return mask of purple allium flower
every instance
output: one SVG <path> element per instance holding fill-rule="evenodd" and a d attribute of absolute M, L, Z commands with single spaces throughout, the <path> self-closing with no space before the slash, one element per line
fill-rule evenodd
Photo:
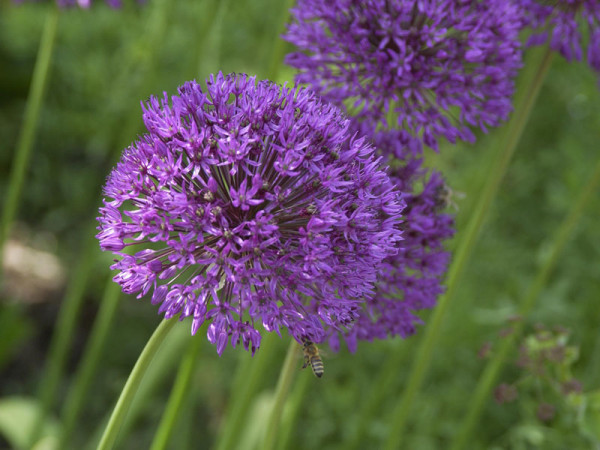
<path fill-rule="evenodd" d="M 551 48 L 559 53 L 569 61 L 575 60 L 582 61 L 584 43 L 581 29 L 587 22 L 589 39 L 587 50 L 587 61 L 593 69 L 600 72 L 600 2 L 596 0 L 558 0 L 553 2 L 536 0 L 518 0 L 524 11 L 526 25 L 534 30 L 534 34 L 528 39 L 528 45 L 539 45 L 548 42 Z"/>
<path fill-rule="evenodd" d="M 511 100 L 516 72 L 521 65 L 521 54 L 518 34 L 521 27 L 520 10 L 510 2 L 499 0 L 480 1 L 448 0 L 370 0 L 300 0 L 292 13 L 295 21 L 290 25 L 284 38 L 298 47 L 299 51 L 287 56 L 286 63 L 301 70 L 296 80 L 308 85 L 325 99 L 345 109 L 373 134 L 375 130 L 390 131 L 416 154 L 420 152 L 423 144 L 437 149 L 437 140 L 441 135 L 454 143 L 458 139 L 473 141 L 472 126 L 484 130 L 505 120 L 511 110 Z"/>
<path fill-rule="evenodd" d="M 443 247 L 444 241 L 454 235 L 452 215 L 442 213 L 446 206 L 447 188 L 440 174 L 422 169 L 420 160 L 413 160 L 393 168 L 390 174 L 392 182 L 403 192 L 407 207 L 403 212 L 404 220 L 402 224 L 403 238 L 399 252 L 386 258 L 377 282 L 375 295 L 367 301 L 355 325 L 343 334 L 350 350 L 354 351 L 358 340 L 385 339 L 392 336 L 408 337 L 416 332 L 416 325 L 423 323 L 415 313 L 419 310 L 433 308 L 439 295 L 443 292 L 442 279 L 447 269 L 450 255 Z M 332 333 L 329 338 L 330 346 L 336 350 L 339 346 L 339 333 Z"/>
<path fill-rule="evenodd" d="M 321 101 L 307 89 L 292 89 L 243 75 L 219 75 L 209 78 L 205 92 L 195 81 L 184 84 L 170 102 L 166 92 L 161 100 L 153 97 L 142 107 L 147 133 L 127 149 L 106 182 L 104 206 L 100 210 L 98 237 L 103 250 L 111 250 L 121 258 L 111 267 L 119 272 L 114 278 L 126 293 L 137 293 L 139 298 L 150 292 L 164 318 L 192 316 L 192 335 L 206 320 L 208 338 L 220 355 L 228 343 L 242 345 L 253 352 L 260 346 L 259 323 L 269 332 L 286 328 L 296 340 L 322 341 L 332 329 L 343 331 L 357 320 L 363 303 L 374 295 L 374 285 L 383 260 L 397 253 L 400 236 L 400 214 L 405 204 L 399 191 L 393 186 L 370 145 L 348 132 L 349 122 L 337 108 Z M 131 255 L 122 251 L 131 245 L 136 250 Z"/>

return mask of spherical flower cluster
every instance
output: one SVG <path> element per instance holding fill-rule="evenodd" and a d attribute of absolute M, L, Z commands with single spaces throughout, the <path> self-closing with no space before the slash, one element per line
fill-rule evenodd
<path fill-rule="evenodd" d="M 253 352 L 260 346 L 259 323 L 269 332 L 286 328 L 296 340 L 322 341 L 332 329 L 343 331 L 357 320 L 363 303 L 374 295 L 374 286 L 383 260 L 397 253 L 401 237 L 401 212 L 405 204 L 368 143 L 348 132 L 349 122 L 337 108 L 322 101 L 308 90 L 286 88 L 245 75 L 211 76 L 204 91 L 196 82 L 187 82 L 170 101 L 165 93 L 161 101 L 153 97 L 142 107 L 147 133 L 124 151 L 122 158 L 107 180 L 98 236 L 102 248 L 120 256 L 112 268 L 120 271 L 114 278 L 126 293 L 137 293 L 139 298 L 151 292 L 151 300 L 167 318 L 192 316 L 192 334 L 207 321 L 207 336 L 221 354 L 229 341 L 234 346 L 240 342 Z M 123 250 L 130 245 L 135 253 Z"/>
<path fill-rule="evenodd" d="M 416 326 L 423 321 L 414 313 L 419 310 L 433 308 L 439 295 L 443 292 L 442 282 L 451 256 L 444 248 L 444 242 L 454 235 L 454 220 L 450 214 L 444 213 L 449 201 L 449 189 L 438 172 L 428 172 L 422 168 L 421 161 L 414 159 L 405 163 L 397 164 L 390 174 L 392 181 L 403 193 L 406 204 L 402 226 L 403 238 L 399 252 L 386 258 L 378 279 L 375 295 L 368 299 L 356 323 L 342 335 L 350 350 L 355 350 L 358 340 L 385 339 L 392 336 L 408 337 L 416 332 Z M 339 333 L 331 333 L 329 337 L 330 346 L 335 349 L 339 346 Z"/>
<path fill-rule="evenodd" d="M 298 47 L 298 51 L 287 56 L 286 62 L 300 70 L 297 81 L 308 85 L 324 98 L 347 110 L 370 130 L 392 130 L 398 139 L 415 153 L 420 153 L 424 144 L 436 149 L 438 138 L 442 136 L 454 143 L 458 139 L 471 141 L 475 139 L 470 127 L 477 127 L 484 130 L 505 120 L 511 110 L 511 100 L 516 72 L 521 65 L 521 54 L 518 36 L 521 25 L 519 9 L 511 2 L 500 0 L 478 1 L 450 0 L 370 0 L 299 0 L 296 8 L 292 10 L 294 21 L 289 26 L 284 38 Z"/>
<path fill-rule="evenodd" d="M 569 61 L 575 60 L 582 61 L 584 41 L 582 33 L 583 24 L 587 24 L 589 39 L 587 50 L 587 61 L 594 70 L 600 72 L 600 2 L 596 0 L 560 0 L 551 2 L 536 0 L 520 0 L 526 20 L 525 25 L 533 29 L 535 33 L 528 39 L 528 45 L 540 45 L 548 42 L 551 48 L 559 53 Z"/>

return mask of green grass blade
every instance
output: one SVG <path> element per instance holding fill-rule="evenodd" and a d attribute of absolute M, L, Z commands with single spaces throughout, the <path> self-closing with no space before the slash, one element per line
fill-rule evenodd
<path fill-rule="evenodd" d="M 236 440 L 249 410 L 251 402 L 257 394 L 266 371 L 271 365 L 279 345 L 280 337 L 274 333 L 268 333 L 262 339 L 261 346 L 255 357 L 251 358 L 248 354 L 243 353 L 239 356 L 243 358 L 237 371 L 231 392 L 223 428 L 220 430 L 215 448 L 219 450 L 233 450 L 237 444 Z"/>
<path fill-rule="evenodd" d="M 189 392 L 193 374 L 198 360 L 198 355 L 202 336 L 198 334 L 195 336 L 191 336 L 187 351 L 180 365 L 174 385 L 157 431 L 155 435 L 151 446 L 151 450 L 160 450 L 167 449 L 171 435 L 180 415 L 180 411 L 185 399 Z"/>
<path fill-rule="evenodd" d="M 84 296 L 85 288 L 95 259 L 94 257 L 98 250 L 96 240 L 91 236 L 89 240 L 85 245 L 85 249 L 81 256 L 81 258 L 75 266 L 59 311 L 51 341 L 46 365 L 39 389 L 39 397 L 41 405 L 40 414 L 37 418 L 32 430 L 30 444 L 34 444 L 39 436 L 43 424 L 56 399 L 59 385 L 64 375 L 65 365 Z"/>
<path fill-rule="evenodd" d="M 62 411 L 63 426 L 59 442 L 59 448 L 68 448 L 71 437 L 75 429 L 80 410 L 85 403 L 87 393 L 91 385 L 103 348 L 117 309 L 121 293 L 119 285 L 110 278 L 107 282 L 107 285 L 100 303 L 100 308 L 93 325 L 91 333 L 73 382 L 65 401 Z"/>
<path fill-rule="evenodd" d="M 154 356 L 158 350 L 171 329 L 179 321 L 174 318 L 167 320 L 163 319 L 153 334 L 148 341 L 136 363 L 123 389 L 107 425 L 97 450 L 105 450 L 112 449 L 118 435 L 119 431 L 143 377 Z"/>
<path fill-rule="evenodd" d="M 548 256 L 529 289 L 520 306 L 519 315 L 524 318 L 530 313 L 536 301 L 547 282 L 568 240 L 573 237 L 575 227 L 589 201 L 596 192 L 600 179 L 600 161 L 598 161 L 592 176 L 586 185 L 569 213 L 555 234 Z M 469 406 L 468 412 L 452 444 L 451 450 L 458 450 L 464 448 L 470 437 L 471 433 L 481 416 L 481 412 L 487 400 L 499 373 L 510 351 L 521 334 L 525 321 L 522 320 L 514 324 L 512 333 L 503 340 L 499 348 L 487 365 L 476 387 Z"/>
<path fill-rule="evenodd" d="M 287 403 L 284 416 L 282 418 L 282 423 L 279 441 L 277 448 L 283 449 L 287 449 L 291 447 L 290 442 L 295 430 L 298 428 L 297 420 L 303 403 L 311 384 L 316 382 L 320 382 L 320 380 L 316 380 L 312 373 L 308 370 L 303 373 L 299 374 L 299 378 L 291 395 L 290 394 L 290 399 Z"/>
<path fill-rule="evenodd" d="M 4 194 L 5 200 L 0 227 L 0 255 L 3 255 L 3 246 L 9 235 L 11 227 L 17 211 L 26 172 L 30 159 L 41 108 L 48 81 L 49 69 L 57 33 L 59 17 L 59 7 L 52 6 L 48 13 L 40 41 L 31 84 L 25 108 L 24 122 L 19 135 L 16 148 L 14 161 L 11 170 L 7 192 Z"/>
<path fill-rule="evenodd" d="M 264 450 L 270 450 L 274 449 L 277 442 L 280 421 L 282 412 L 295 375 L 297 372 L 296 363 L 297 365 L 296 357 L 300 346 L 294 339 L 290 338 L 290 343 L 278 382 L 276 388 L 274 402 L 268 419 L 265 437 L 262 448 Z"/>
<path fill-rule="evenodd" d="M 422 385 L 433 355 L 433 350 L 439 338 L 442 323 L 460 280 L 463 270 L 476 242 L 484 220 L 489 210 L 521 137 L 542 84 L 549 69 L 553 53 L 547 48 L 539 64 L 529 66 L 533 76 L 521 86 L 513 116 L 504 130 L 498 151 L 490 168 L 490 172 L 465 231 L 460 238 L 453 260 L 448 272 L 446 293 L 441 296 L 428 324 L 422 341 L 413 364 L 403 396 L 393 412 L 389 425 L 390 432 L 386 444 L 385 449 L 396 449 L 402 440 L 407 420 L 413 403 Z"/>

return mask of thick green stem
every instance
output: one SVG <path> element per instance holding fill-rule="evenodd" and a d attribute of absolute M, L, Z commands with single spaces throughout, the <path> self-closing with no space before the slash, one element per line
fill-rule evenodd
<path fill-rule="evenodd" d="M 298 350 L 300 347 L 296 341 L 290 338 L 290 343 L 281 373 L 279 378 L 271 411 L 267 424 L 264 442 L 262 448 L 264 450 L 270 450 L 274 449 L 277 442 L 279 427 L 282 411 L 290 389 L 292 382 L 297 371 L 297 363 L 296 358 Z"/>
<path fill-rule="evenodd" d="M 107 450 L 113 448 L 115 442 L 120 428 L 122 424 L 137 390 L 144 375 L 153 358 L 171 329 L 178 321 L 174 319 L 165 320 L 163 319 L 150 338 L 139 357 L 122 391 L 104 432 L 97 450 Z"/>
<path fill-rule="evenodd" d="M 151 450 L 162 450 L 167 448 L 169 441 L 179 417 L 184 400 L 189 393 L 193 374 L 197 364 L 200 345 L 202 341 L 201 336 L 197 335 L 191 337 L 188 349 L 180 365 L 174 385 L 157 431 L 155 435 L 151 446 Z"/>
<path fill-rule="evenodd" d="M 298 429 L 297 419 L 308 390 L 312 383 L 319 382 L 313 375 L 312 373 L 304 371 L 305 373 L 300 374 L 298 382 L 297 382 L 291 395 L 283 419 L 282 427 L 278 443 L 277 448 L 286 449 L 291 448 L 290 441 L 294 433 L 294 431 Z"/>
<path fill-rule="evenodd" d="M 50 64 L 57 33 L 59 14 L 59 9 L 53 5 L 48 13 L 40 41 L 39 47 L 25 109 L 23 125 L 18 138 L 14 160 L 11 170 L 7 191 L 4 195 L 4 207 L 2 213 L 2 221 L 0 225 L 0 255 L 2 255 L 4 244 L 10 233 L 11 228 L 17 209 L 33 145 L 43 99 L 47 84 Z"/>
<path fill-rule="evenodd" d="M 69 441 L 76 426 L 77 417 L 86 399 L 88 390 L 96 370 L 102 351 L 105 342 L 116 312 L 120 295 L 120 286 L 109 279 L 100 304 L 100 309 L 93 326 L 92 331 L 81 362 L 78 367 L 72 387 L 69 391 L 62 412 L 63 425 L 59 442 L 59 448 L 66 448 L 70 447 Z M 142 90 L 139 85 L 141 81 L 133 86 L 125 81 L 135 73 L 144 75 L 149 72 L 154 62 L 157 47 L 164 35 L 171 3 L 166 0 L 154 2 L 152 13 L 149 18 L 144 34 L 140 38 L 137 48 L 146 49 L 141 52 L 132 52 L 132 56 L 121 72 L 115 86 L 120 89 L 128 89 L 127 94 L 131 95 L 132 90 Z M 139 118 L 124 120 L 123 114 L 111 114 L 111 120 L 115 120 L 115 136 L 122 132 L 123 136 L 118 138 L 118 150 L 128 143 L 135 133 L 139 125 Z M 97 225 L 95 219 L 90 228 L 91 232 L 95 231 Z M 114 99 L 121 99 L 128 95 L 114 95 Z M 145 80 L 146 76 L 132 77 L 137 80 Z M 119 108 L 106 108 L 111 111 Z M 83 296 L 82 291 L 79 302 Z"/>
<path fill-rule="evenodd" d="M 596 191 L 600 178 L 600 159 L 589 181 L 582 191 L 577 201 L 555 234 L 550 251 L 546 260 L 529 289 L 520 306 L 519 315 L 524 318 L 530 313 L 556 264 L 560 255 L 569 239 L 573 236 L 573 231 L 590 199 Z M 463 448 L 467 442 L 475 425 L 481 416 L 481 411 L 487 400 L 499 373 L 510 351 L 521 334 L 525 321 L 521 320 L 513 326 L 513 332 L 503 340 L 499 348 L 487 365 L 476 387 L 466 416 L 459 431 L 455 436 L 451 449 L 456 450 Z"/>
<path fill-rule="evenodd" d="M 403 395 L 393 412 L 389 425 L 390 432 L 386 444 L 386 449 L 396 449 L 403 438 L 403 434 L 413 401 L 420 389 L 431 361 L 434 347 L 439 337 L 442 323 L 449 305 L 456 291 L 461 276 L 481 229 L 484 219 L 492 204 L 495 196 L 519 141 L 548 70 L 552 59 L 552 52 L 547 49 L 530 82 L 525 84 L 521 90 L 513 116 L 505 129 L 499 150 L 494 160 L 485 184 L 478 199 L 474 212 L 469 221 L 455 252 L 453 261 L 448 271 L 446 292 L 440 299 L 426 328 L 425 335 L 418 351 Z"/>

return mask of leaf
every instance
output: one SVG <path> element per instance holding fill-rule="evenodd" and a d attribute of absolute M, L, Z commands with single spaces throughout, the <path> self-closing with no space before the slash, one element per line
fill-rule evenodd
<path fill-rule="evenodd" d="M 585 407 L 582 410 L 579 423 L 581 431 L 589 438 L 593 440 L 596 444 L 600 444 L 600 389 L 583 395 Z"/>
<path fill-rule="evenodd" d="M 22 449 L 28 445 L 29 436 L 35 420 L 40 412 L 40 405 L 38 401 L 32 398 L 24 397 L 5 397 L 0 400 L 0 432 L 11 445 L 12 448 Z M 40 439 L 33 447 L 33 450 L 51 450 L 56 449 L 59 431 L 59 424 L 57 420 L 53 418 L 47 418 L 43 424 Z"/>

